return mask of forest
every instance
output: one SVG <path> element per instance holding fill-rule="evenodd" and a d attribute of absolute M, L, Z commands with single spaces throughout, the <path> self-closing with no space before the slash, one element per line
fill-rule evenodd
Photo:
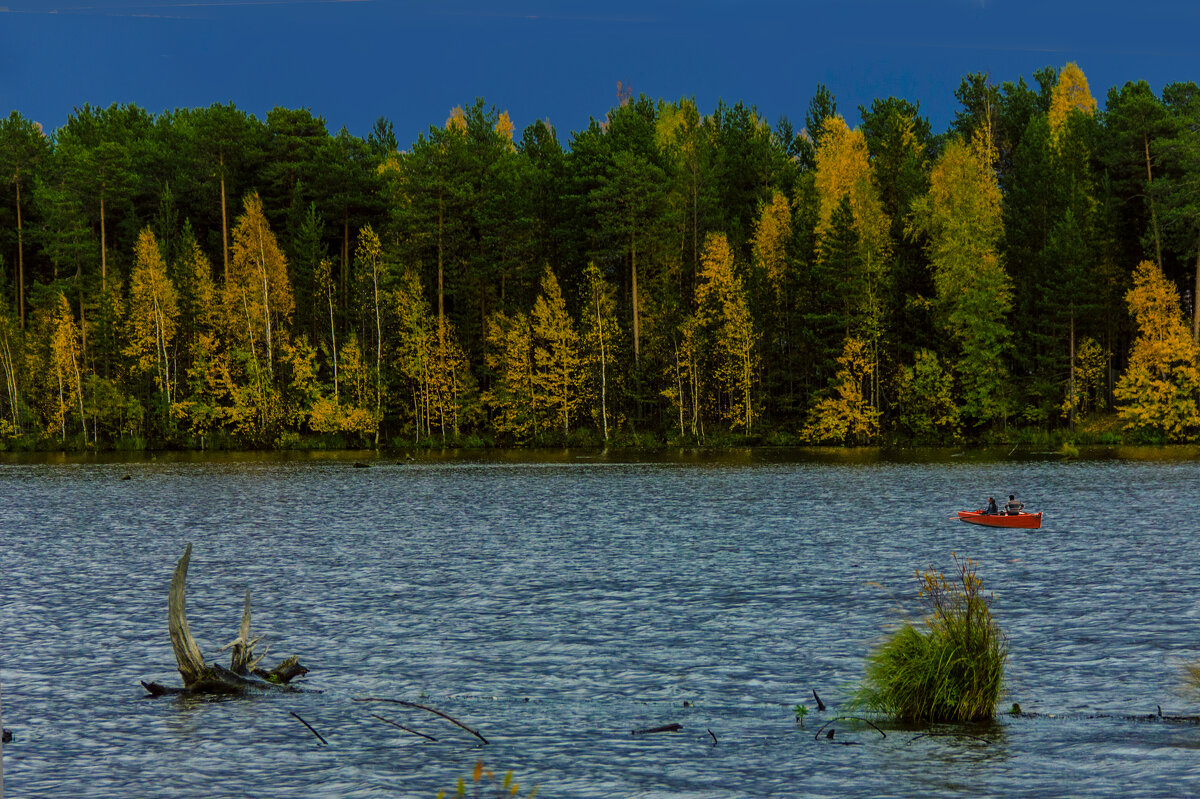
<path fill-rule="evenodd" d="M 817 85 L 801 124 L 763 120 L 752 106 L 720 102 L 707 114 L 691 99 L 657 100 L 620 90 L 606 115 L 566 137 L 542 120 L 517 131 L 508 114 L 476 98 L 402 147 L 386 117 L 361 139 L 304 109 L 274 108 L 261 120 L 229 103 L 153 114 L 133 105 L 81 106 L 52 134 L 14 110 L 0 125 L 0 449 L 221 449 L 450 446 L 903 445 L 1035 440 L 1092 443 L 1197 441 L 1200 431 L 1200 87 L 1180 81 L 1155 92 L 1142 80 L 1109 90 L 1101 109 L 1077 64 L 996 85 L 982 72 L 963 77 L 949 130 L 935 134 L 916 102 L 891 96 L 844 114 L 826 87 Z"/>

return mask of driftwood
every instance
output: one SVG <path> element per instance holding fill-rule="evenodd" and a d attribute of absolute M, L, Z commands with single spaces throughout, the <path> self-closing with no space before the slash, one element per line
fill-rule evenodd
<path fill-rule="evenodd" d="M 183 683 L 183 687 L 171 687 L 151 682 L 141 683 L 151 696 L 174 694 L 242 694 L 272 689 L 295 691 L 299 689 L 289 684 L 291 680 L 308 672 L 293 655 L 269 671 L 257 668 L 267 650 L 260 655 L 255 655 L 255 646 L 262 641 L 262 636 L 250 637 L 250 595 L 247 589 L 238 637 L 220 651 L 232 650 L 229 669 L 206 662 L 190 632 L 186 615 L 186 578 L 192 547 L 189 542 L 175 569 L 168 592 L 168 628 L 172 647 Z"/>
<path fill-rule="evenodd" d="M 289 711 L 291 715 L 301 722 L 324 745 L 328 745 L 328 743 L 312 725 L 293 711 Z"/>
<path fill-rule="evenodd" d="M 679 731 L 683 728 L 678 722 L 657 727 L 644 729 L 633 730 L 630 735 L 639 735 Z"/>
<path fill-rule="evenodd" d="M 447 714 L 431 707 L 409 701 L 377 697 L 351 697 L 354 702 L 383 702 L 423 710 L 438 716 L 447 720 L 473 735 L 486 745 L 489 741 L 477 731 Z"/>

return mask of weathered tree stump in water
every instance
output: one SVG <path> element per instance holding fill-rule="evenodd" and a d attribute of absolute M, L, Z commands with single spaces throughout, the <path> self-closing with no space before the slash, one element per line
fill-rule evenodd
<path fill-rule="evenodd" d="M 309 672 L 293 655 L 269 671 L 257 667 L 267 652 L 256 656 L 254 649 L 263 637 L 250 637 L 250 597 L 247 589 L 238 637 L 220 651 L 232 650 L 229 669 L 216 664 L 207 664 L 190 632 L 186 616 L 185 587 L 188 566 L 192 547 L 189 542 L 175 569 L 168 592 L 168 626 L 172 647 L 183 682 L 183 687 L 170 687 L 155 683 L 141 683 L 151 696 L 171 694 L 199 695 L 204 694 L 241 694 L 267 690 L 297 691 L 290 681 Z"/>

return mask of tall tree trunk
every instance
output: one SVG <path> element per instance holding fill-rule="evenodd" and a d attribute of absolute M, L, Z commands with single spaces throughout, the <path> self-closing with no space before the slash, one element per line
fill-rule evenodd
<path fill-rule="evenodd" d="M 1195 269 L 1194 287 L 1192 300 L 1193 302 L 1193 337 L 1200 344 L 1200 238 L 1197 239 L 1197 255 Z"/>
<path fill-rule="evenodd" d="M 678 406 L 679 426 L 681 437 L 685 434 L 685 425 L 683 409 L 684 397 L 683 392 L 682 365 L 680 359 L 678 342 L 674 340 L 676 382 Z"/>
<path fill-rule="evenodd" d="M 86 416 L 84 411 L 82 385 L 81 376 L 77 360 L 72 352 L 72 364 L 74 373 L 79 409 L 81 416 L 81 425 L 85 446 L 87 439 Z"/>
<path fill-rule="evenodd" d="M 377 338 L 376 355 L 376 372 L 375 376 L 376 398 L 375 445 L 378 449 L 381 412 L 381 327 L 379 305 L 378 270 L 377 258 L 372 267 L 374 294 L 374 306 Z"/>
<path fill-rule="evenodd" d="M 219 156 L 220 181 L 221 203 L 222 236 L 223 244 L 222 254 L 223 258 L 223 266 L 222 281 L 228 273 L 229 263 L 229 254 L 228 233 L 225 174 L 223 152 Z"/>
<path fill-rule="evenodd" d="M 105 215 L 105 204 L 103 188 L 100 197 L 100 220 L 101 242 L 101 259 L 102 281 L 102 293 L 106 288 L 106 238 Z"/>
<path fill-rule="evenodd" d="M 1070 315 L 1069 356 L 1070 360 L 1069 377 L 1069 394 L 1070 400 L 1068 408 L 1068 421 L 1070 431 L 1074 432 L 1075 426 L 1076 404 L 1075 379 L 1076 375 L 1075 344 L 1075 319 L 1073 308 Z"/>
<path fill-rule="evenodd" d="M 597 331 L 599 340 L 601 361 L 601 400 L 602 424 L 604 440 L 608 440 L 607 410 L 606 397 L 606 368 L 607 364 L 603 324 L 599 296 L 597 296 L 596 308 L 597 312 Z"/>
<path fill-rule="evenodd" d="M 343 288 L 343 311 L 347 310 L 349 301 L 349 268 L 350 258 L 349 235 L 348 212 L 344 212 L 344 222 L 342 249 L 341 285 Z"/>
<path fill-rule="evenodd" d="M 16 283 L 18 299 L 18 310 L 20 325 L 23 331 L 25 326 L 24 281 L 23 240 L 20 183 L 19 174 L 14 181 L 16 186 L 16 208 L 18 239 L 18 257 L 16 271 Z"/>
<path fill-rule="evenodd" d="M 63 396 L 64 392 L 62 370 L 61 357 L 56 356 L 56 360 L 59 361 L 56 365 L 56 372 L 58 383 L 58 405 L 57 410 L 60 418 L 61 438 L 62 443 L 65 445 L 65 423 L 66 415 Z"/>
<path fill-rule="evenodd" d="M 1155 206 L 1150 193 L 1150 187 L 1152 182 L 1151 157 L 1149 145 L 1149 134 L 1143 134 L 1144 150 L 1147 174 L 1147 200 L 1150 211 L 1156 251 L 1156 262 L 1160 270 L 1163 269 L 1162 250 L 1158 223 Z"/>
<path fill-rule="evenodd" d="M 439 345 L 443 345 L 444 339 L 444 243 L 443 239 L 444 229 L 444 198 L 439 194 L 438 216 L 437 261 L 437 287 L 439 334 Z"/>
<path fill-rule="evenodd" d="M 6 329 L 0 343 L 0 364 L 4 367 L 6 382 L 6 389 L 9 399 L 14 428 L 19 432 L 21 431 L 17 406 L 19 393 L 16 381 L 16 370 Z"/>
<path fill-rule="evenodd" d="M 632 310 L 634 341 L 635 369 L 640 363 L 640 325 L 636 249 L 636 237 L 631 233 L 631 280 Z"/>
<path fill-rule="evenodd" d="M 335 402 L 340 402 L 339 395 L 338 372 L 338 360 L 336 344 L 336 334 L 332 285 L 327 285 L 327 296 L 330 318 L 332 355 L 335 395 Z"/>
<path fill-rule="evenodd" d="M 268 360 L 268 374 L 273 378 L 273 347 L 271 317 L 269 307 L 268 279 L 265 258 L 265 246 L 261 229 L 258 234 L 260 246 L 260 267 L 263 281 L 264 303 L 265 341 Z"/>

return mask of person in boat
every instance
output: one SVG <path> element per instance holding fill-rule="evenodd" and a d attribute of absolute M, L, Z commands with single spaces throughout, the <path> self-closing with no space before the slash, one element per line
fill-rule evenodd
<path fill-rule="evenodd" d="M 999 513 L 997 505 L 994 497 L 989 497 L 987 506 L 983 513 L 985 515 L 996 515 Z"/>
<path fill-rule="evenodd" d="M 1006 511 L 1008 515 L 1018 515 L 1023 509 L 1025 505 L 1021 502 L 1016 500 L 1014 495 L 1010 493 L 1008 502 L 1006 504 Z"/>

